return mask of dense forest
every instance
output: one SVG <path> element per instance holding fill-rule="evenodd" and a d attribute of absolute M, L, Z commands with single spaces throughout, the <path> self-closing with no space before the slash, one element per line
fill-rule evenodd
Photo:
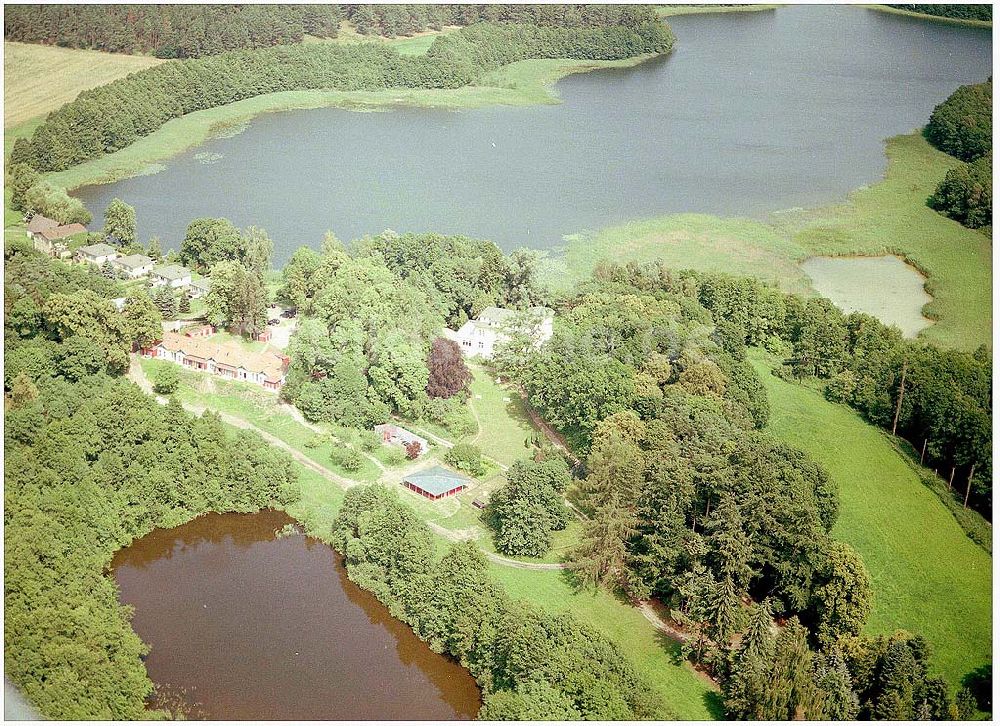
<path fill-rule="evenodd" d="M 5 575 L 4 580 L 6 673 L 47 718 L 124 720 L 149 717 L 144 706 L 153 689 L 141 659 L 147 650 L 131 628 L 131 613 L 118 602 L 116 584 L 104 574 L 114 552 L 154 528 L 174 526 L 207 511 L 253 511 L 286 503 L 297 497 L 294 472 L 287 457 L 250 432 L 229 433 L 217 416 L 190 417 L 175 401 L 163 408 L 122 377 L 131 343 L 159 335 L 160 316 L 145 295 L 131 296 L 123 313 L 116 312 L 109 298 L 119 295 L 119 285 L 92 271 L 56 262 L 31 250 L 29 244 L 8 244 L 5 250 L 5 382 L 4 473 Z"/>
<path fill-rule="evenodd" d="M 874 594 L 864 562 L 850 546 L 829 537 L 839 509 L 838 495 L 823 467 L 762 431 L 770 414 L 763 386 L 746 359 L 746 345 L 787 347 L 789 376 L 835 376 L 849 363 L 848 341 L 853 332 L 857 359 L 870 365 L 869 380 L 854 386 L 855 406 L 868 401 L 860 392 L 873 390 L 892 359 L 877 355 L 880 346 L 901 336 L 864 315 L 846 319 L 824 300 L 790 296 L 751 280 L 674 273 L 657 265 L 604 266 L 557 304 L 556 335 L 538 351 L 514 337 L 494 358 L 498 372 L 522 385 L 531 404 L 587 457 L 579 478 L 569 483 L 563 463 L 547 458 L 517 466 L 486 512 L 500 549 L 513 554 L 535 554 L 547 548 L 546 534 L 566 523 L 560 510 L 563 491 L 587 516 L 581 542 L 569 557 L 579 584 L 619 590 L 632 599 L 659 598 L 686 632 L 685 653 L 722 683 L 728 716 L 743 719 L 949 719 L 957 713 L 946 683 L 928 669 L 928 644 L 918 636 L 873 637 L 862 634 Z M 923 404 L 941 385 L 916 358 L 909 361 L 913 400 L 907 406 L 907 426 L 932 407 Z M 962 714 L 969 715 L 970 694 L 962 692 Z M 958 380 L 970 377 L 969 370 L 951 371 Z M 935 363 L 953 358 L 925 352 Z M 975 405 L 989 405 L 979 389 Z"/>
<path fill-rule="evenodd" d="M 992 216 L 992 77 L 985 83 L 962 86 L 934 109 L 925 130 L 925 136 L 934 146 L 966 163 L 948 172 L 928 201 L 929 206 L 967 227 L 982 229 L 987 235 L 991 234 Z"/>
<path fill-rule="evenodd" d="M 389 232 L 355 242 L 353 256 L 335 239 L 328 237 L 321 252 L 305 247 L 298 249 L 283 270 L 282 296 L 297 306 L 303 319 L 288 349 L 292 364 L 281 396 L 297 405 L 309 419 L 365 428 L 386 421 L 392 411 L 462 429 L 468 414 L 462 398 L 448 387 L 435 392 L 429 357 L 431 347 L 446 323 L 457 327 L 491 304 L 524 309 L 540 301 L 533 253 L 522 249 L 507 257 L 492 243 L 458 236 L 424 235 L 399 235 Z"/>
<path fill-rule="evenodd" d="M 564 4 L 533 5 L 489 4 L 420 5 L 406 4 L 382 4 L 376 5 L 352 4 L 345 6 L 345 15 L 359 33 L 391 37 L 429 30 L 440 30 L 447 26 L 466 26 L 482 22 L 489 23 L 507 22 L 552 27 L 599 27 L 618 24 L 633 27 L 650 19 L 650 6 L 634 5 L 619 7 L 606 5 Z"/>
<path fill-rule="evenodd" d="M 304 36 L 335 37 L 342 17 L 342 8 L 334 4 L 272 5 L 146 5 L 45 5 L 11 5 L 4 14 L 4 36 L 6 40 L 45 44 L 131 54 L 151 54 L 161 58 L 194 58 L 235 50 L 259 48 L 300 42 Z"/>
<path fill-rule="evenodd" d="M 17 139 L 9 161 L 27 165 L 39 171 L 61 170 L 125 147 L 180 115 L 272 92 L 307 89 L 374 90 L 397 87 L 422 88 L 455 88 L 474 83 L 482 74 L 510 62 L 530 58 L 617 59 L 670 51 L 674 39 L 669 29 L 652 15 L 628 9 L 606 13 L 610 24 L 597 27 L 536 26 L 510 23 L 479 24 L 436 39 L 426 55 L 403 57 L 391 49 L 371 44 L 311 44 L 232 52 L 206 58 L 171 61 L 86 92 L 48 116 L 29 139 Z"/>
<path fill-rule="evenodd" d="M 888 4 L 889 7 L 940 17 L 968 20 L 992 21 L 992 6 L 989 2 L 983 4 Z"/>

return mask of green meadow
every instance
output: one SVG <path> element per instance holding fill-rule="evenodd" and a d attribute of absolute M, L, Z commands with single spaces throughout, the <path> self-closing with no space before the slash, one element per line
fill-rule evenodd
<path fill-rule="evenodd" d="M 992 558 L 966 535 L 936 494 L 926 487 L 885 433 L 870 425 L 845 406 L 829 402 L 817 391 L 778 379 L 769 372 L 774 361 L 757 351 L 751 359 L 765 383 L 772 411 L 769 430 L 780 439 L 807 452 L 828 471 L 840 492 L 840 516 L 831 534 L 854 547 L 863 557 L 872 579 L 875 605 L 866 627 L 868 633 L 890 633 L 902 629 L 925 636 L 933 648 L 933 664 L 956 690 L 963 676 L 991 660 Z"/>
<path fill-rule="evenodd" d="M 811 283 L 797 265 L 813 255 L 899 255 L 927 277 L 925 288 L 934 299 L 923 308 L 924 315 L 937 322 L 921 333 L 922 339 L 949 347 L 968 349 L 991 343 L 992 244 L 990 238 L 978 231 L 968 229 L 926 207 L 926 200 L 947 171 L 961 162 L 931 147 L 919 132 L 890 138 L 886 147 L 888 166 L 884 179 L 853 191 L 845 203 L 820 208 L 772 214 L 768 221 L 686 214 L 665 216 L 569 237 L 564 250 L 545 259 L 545 281 L 559 289 L 588 276 L 598 261 L 661 261 L 670 267 L 756 276 L 792 292 L 808 292 Z"/>

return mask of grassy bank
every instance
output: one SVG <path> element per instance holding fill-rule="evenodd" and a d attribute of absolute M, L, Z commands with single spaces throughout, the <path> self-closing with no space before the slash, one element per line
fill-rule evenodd
<path fill-rule="evenodd" d="M 155 58 L 4 41 L 4 128 L 8 129 L 36 117 L 42 116 L 75 99 L 81 91 L 109 83 L 133 72 L 164 62 Z"/>
<path fill-rule="evenodd" d="M 925 203 L 941 178 L 960 162 L 930 146 L 919 132 L 890 138 L 886 147 L 888 166 L 883 180 L 852 192 L 846 203 L 810 210 L 797 210 L 775 215 L 767 222 L 702 215 L 670 215 L 569 238 L 564 252 L 546 259 L 545 274 L 548 283 L 562 286 L 588 276 L 597 260 L 663 260 L 668 266 L 754 275 L 797 293 L 809 290 L 809 282 L 797 265 L 811 255 L 900 255 L 927 276 L 926 290 L 935 298 L 923 308 L 924 315 L 938 322 L 921 333 L 923 339 L 955 348 L 970 349 L 991 341 L 992 244 L 989 238 L 931 210 Z"/>
<path fill-rule="evenodd" d="M 759 352 L 752 359 L 766 386 L 772 410 L 770 431 L 793 446 L 803 449 L 827 469 L 840 492 L 841 509 L 832 535 L 854 546 L 864 559 L 873 581 L 874 607 L 866 628 L 869 633 L 890 633 L 900 628 L 924 635 L 933 646 L 933 663 L 956 689 L 964 675 L 991 660 L 991 557 L 969 539 L 935 494 L 927 488 L 884 433 L 867 423 L 846 407 L 826 401 L 819 393 L 802 386 L 782 381 L 769 374 L 771 362 Z"/>
<path fill-rule="evenodd" d="M 689 5 L 661 5 L 656 7 L 656 11 L 659 16 L 664 18 L 685 15 L 695 14 L 718 13 L 750 12 L 772 10 L 781 7 L 781 4 L 756 4 L 734 5 L 706 5 L 693 4 Z"/>
<path fill-rule="evenodd" d="M 724 717 L 720 697 L 710 681 L 695 673 L 682 659 L 677 644 L 654 629 L 638 610 L 624 604 L 605 591 L 576 591 L 566 573 L 559 571 L 529 571 L 513 569 L 491 564 L 492 575 L 512 596 L 528 600 L 549 611 L 569 611 L 617 643 L 624 643 L 625 653 L 640 673 L 660 696 L 676 718 L 683 720 L 701 720 Z"/>
<path fill-rule="evenodd" d="M 335 107 L 359 111 L 375 111 L 410 106 L 458 110 L 497 105 L 518 106 L 560 102 L 551 85 L 568 74 L 606 67 L 627 67 L 646 61 L 650 55 L 621 61 L 530 60 L 514 63 L 488 75 L 483 84 L 450 90 L 434 89 L 391 89 L 380 91 L 290 91 L 263 95 L 226 105 L 191 113 L 170 121 L 154 132 L 122 150 L 47 176 L 54 184 L 70 189 L 89 184 L 107 183 L 139 174 L 158 171 L 157 164 L 218 134 L 231 133 L 251 119 L 263 113 L 289 110 Z M 17 129 L 18 133 L 26 133 L 27 129 Z"/>
<path fill-rule="evenodd" d="M 991 28 L 993 22 L 970 19 L 950 18 L 933 15 L 897 8 L 890 7 L 886 5 L 872 4 L 861 4 L 856 7 L 887 13 L 913 17 L 918 19 L 955 25 Z"/>

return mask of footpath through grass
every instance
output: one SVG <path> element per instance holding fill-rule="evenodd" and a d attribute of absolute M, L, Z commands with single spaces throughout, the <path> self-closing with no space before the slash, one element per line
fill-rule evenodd
<path fill-rule="evenodd" d="M 921 332 L 920 337 L 934 343 L 967 350 L 992 342 L 992 244 L 989 238 L 931 210 L 925 202 L 947 171 L 961 162 L 931 147 L 918 132 L 891 138 L 887 143 L 888 168 L 885 177 L 876 184 L 853 191 L 846 203 L 812 210 L 797 210 L 773 215 L 768 223 L 747 219 L 687 214 L 665 216 L 602 230 L 595 234 L 570 236 L 564 253 L 545 260 L 545 281 L 558 288 L 589 276 L 596 262 L 602 259 L 618 261 L 662 261 L 672 268 L 723 272 L 754 276 L 775 283 L 789 292 L 808 292 L 811 283 L 797 265 L 813 255 L 900 255 L 929 278 L 925 286 L 934 299 L 923 308 L 924 315 L 938 322 Z"/>
<path fill-rule="evenodd" d="M 933 647 L 933 670 L 939 670 L 955 690 L 965 674 L 991 661 L 992 558 L 967 537 L 944 505 L 921 481 L 882 431 L 868 424 L 847 407 L 827 401 L 817 392 L 772 376 L 770 359 L 758 351 L 751 358 L 766 387 L 772 410 L 770 431 L 786 442 L 807 452 L 827 469 L 839 490 L 841 507 L 832 535 L 854 546 L 863 557 L 874 584 L 874 608 L 867 625 L 867 633 L 891 633 L 900 628 L 926 637 Z"/>
<path fill-rule="evenodd" d="M 663 718 L 686 720 L 703 720 L 724 717 L 720 696 L 709 680 L 695 672 L 682 658 L 677 643 L 653 628 L 639 610 L 623 603 L 605 591 L 576 591 L 567 573 L 560 571 L 529 571 L 504 567 L 490 563 L 492 575 L 512 596 L 527 600 L 549 611 L 569 611 L 619 645 L 624 655 L 660 696 L 671 713 Z"/>

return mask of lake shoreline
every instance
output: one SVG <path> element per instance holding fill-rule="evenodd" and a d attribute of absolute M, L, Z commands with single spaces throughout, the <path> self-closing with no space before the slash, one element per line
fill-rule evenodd
<path fill-rule="evenodd" d="M 532 59 L 513 63 L 487 75 L 490 85 L 467 86 L 456 89 L 420 89 L 402 88 L 379 91 L 285 91 L 262 95 L 185 115 L 171 120 L 149 135 L 118 151 L 58 172 L 48 172 L 42 176 L 51 183 L 71 191 L 85 186 L 110 184 L 142 174 L 148 168 L 198 146 L 264 114 L 287 111 L 333 108 L 359 112 L 379 112 L 409 107 L 460 111 L 495 106 L 521 106 L 562 103 L 553 88 L 555 83 L 566 76 L 600 69 L 633 67 L 660 56 L 656 54 L 645 54 L 624 60 L 604 61 L 564 59 Z M 8 137 L 28 136 L 23 127 L 35 128 L 41 119 L 33 119 L 8 131 Z"/>

